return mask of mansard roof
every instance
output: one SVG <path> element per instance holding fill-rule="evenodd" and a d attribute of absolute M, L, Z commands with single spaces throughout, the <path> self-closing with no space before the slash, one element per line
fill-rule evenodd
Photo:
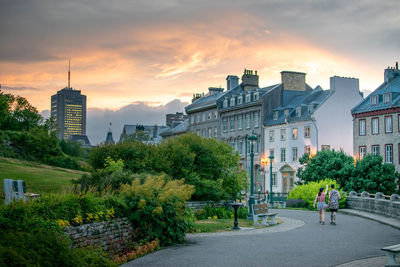
<path fill-rule="evenodd" d="M 272 113 L 264 119 L 264 126 L 270 126 L 293 122 L 300 121 L 304 121 L 311 120 L 311 116 L 320 105 L 332 94 L 332 90 L 324 90 L 318 85 L 314 90 L 301 91 L 283 90 L 283 104 L 280 106 L 274 109 Z M 301 112 L 300 116 L 296 116 L 296 110 L 297 106 L 301 108 Z M 310 105 L 312 109 L 310 114 L 308 108 Z M 285 110 L 289 110 L 287 115 L 284 114 Z M 274 113 L 277 112 L 277 116 L 274 120 Z"/>
<path fill-rule="evenodd" d="M 382 84 L 374 91 L 369 95 L 360 103 L 352 109 L 352 114 L 357 114 L 387 109 L 391 108 L 400 107 L 400 76 L 397 76 L 389 81 Z M 390 92 L 390 98 L 388 103 L 384 103 L 383 99 L 383 95 Z M 377 104 L 373 104 L 370 97 L 377 97 Z"/>
<path fill-rule="evenodd" d="M 185 107 L 185 109 L 186 113 L 190 113 L 197 110 L 200 110 L 216 106 L 216 102 L 217 98 L 223 94 L 225 93 L 223 92 L 218 93 L 212 94 L 208 93 L 202 97 L 198 99 L 191 104 Z"/>

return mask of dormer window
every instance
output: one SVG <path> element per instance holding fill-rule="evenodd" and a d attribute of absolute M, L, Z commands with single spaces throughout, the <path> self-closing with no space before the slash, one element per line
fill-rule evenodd
<path fill-rule="evenodd" d="M 296 117 L 300 117 L 301 115 L 301 106 L 297 107 L 296 108 Z"/>
<path fill-rule="evenodd" d="M 278 111 L 274 111 L 273 114 L 273 120 L 277 120 L 278 118 Z"/>
<path fill-rule="evenodd" d="M 230 100 L 230 106 L 235 106 L 235 99 L 233 96 Z"/>
<path fill-rule="evenodd" d="M 238 98 L 238 105 L 241 105 L 243 102 L 243 98 L 244 97 L 240 96 Z"/>
<path fill-rule="evenodd" d="M 226 98 L 223 102 L 223 108 L 227 108 L 228 104 L 228 100 Z"/>
<path fill-rule="evenodd" d="M 377 105 L 378 103 L 378 95 L 375 95 L 371 96 L 371 105 Z"/>
<path fill-rule="evenodd" d="M 383 95 L 383 103 L 386 103 L 384 104 L 390 103 L 391 99 L 391 94 L 390 93 L 386 93 L 384 94 Z"/>
<path fill-rule="evenodd" d="M 289 109 L 285 109 L 284 111 L 284 115 L 286 119 L 287 118 L 289 114 Z"/>
<path fill-rule="evenodd" d="M 308 107 L 308 114 L 312 114 L 312 113 L 314 110 L 314 108 L 312 104 L 309 104 Z"/>
<path fill-rule="evenodd" d="M 251 98 L 250 94 L 247 94 L 246 97 L 245 102 L 248 103 L 251 101 Z"/>
<path fill-rule="evenodd" d="M 259 94 L 260 93 L 256 92 L 254 94 L 254 101 L 258 101 L 259 99 Z"/>

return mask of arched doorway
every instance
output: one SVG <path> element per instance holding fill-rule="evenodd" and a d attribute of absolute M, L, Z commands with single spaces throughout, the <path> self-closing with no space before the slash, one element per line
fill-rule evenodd
<path fill-rule="evenodd" d="M 293 188 L 294 184 L 294 175 L 295 171 L 290 165 L 286 164 L 285 165 L 281 167 L 279 171 L 281 172 L 282 182 L 282 188 L 281 192 L 284 193 L 288 193 Z"/>

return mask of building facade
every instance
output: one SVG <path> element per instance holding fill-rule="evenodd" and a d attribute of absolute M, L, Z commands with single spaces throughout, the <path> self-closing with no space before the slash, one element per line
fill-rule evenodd
<path fill-rule="evenodd" d="M 218 138 L 219 134 L 218 126 L 218 119 L 217 100 L 223 93 L 224 88 L 208 87 L 209 92 L 205 95 L 195 94 L 191 104 L 184 108 L 188 116 L 188 131 L 195 133 L 205 138 Z"/>
<path fill-rule="evenodd" d="M 58 128 L 57 134 L 59 139 L 71 139 L 72 135 L 82 136 L 86 136 L 86 96 L 81 94 L 81 90 L 75 90 L 71 87 L 67 87 L 63 89 L 58 91 L 57 94 L 51 96 L 51 116 L 54 117 L 56 123 Z"/>
<path fill-rule="evenodd" d="M 166 126 L 171 127 L 173 122 L 182 122 L 186 120 L 188 116 L 186 115 L 182 112 L 177 112 L 174 114 L 166 114 Z"/>
<path fill-rule="evenodd" d="M 297 179 L 296 172 L 300 166 L 299 158 L 305 154 L 312 156 L 322 149 L 344 150 L 348 154 L 352 147 L 351 140 L 352 133 L 348 129 L 352 122 L 352 118 L 350 113 L 351 107 L 362 99 L 358 84 L 358 79 L 338 77 L 331 77 L 331 90 L 323 90 L 318 86 L 314 89 L 305 83 L 305 74 L 296 72 L 282 72 L 282 84 L 276 87 L 276 93 L 281 94 L 282 103 L 266 116 L 264 122 L 264 162 L 268 163 L 264 165 L 267 189 L 269 190 L 272 181 L 272 189 L 274 193 L 288 193 L 293 187 Z M 272 177 L 270 171 L 270 164 L 267 160 L 270 155 L 274 156 L 272 172 Z"/>
<path fill-rule="evenodd" d="M 353 138 L 354 142 L 353 149 L 354 156 L 360 159 L 366 154 L 382 155 L 384 163 L 394 164 L 396 171 L 400 171 L 400 72 L 397 61 L 395 68 L 386 68 L 384 74 L 384 83 L 382 84 L 359 104 L 353 108 L 352 112 L 353 118 Z"/>
<path fill-rule="evenodd" d="M 160 134 L 168 128 L 166 126 L 150 125 L 129 125 L 125 124 L 121 134 L 119 142 L 123 142 L 124 140 L 130 136 L 135 134 L 136 131 L 143 131 L 147 133 L 148 139 L 149 140 L 145 140 L 142 142 L 149 143 L 153 143 L 155 144 L 161 142 L 162 137 Z"/>

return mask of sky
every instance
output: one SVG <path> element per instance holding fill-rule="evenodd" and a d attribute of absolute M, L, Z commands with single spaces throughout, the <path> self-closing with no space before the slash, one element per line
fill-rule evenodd
<path fill-rule="evenodd" d="M 118 139 L 124 124 L 165 124 L 165 113 L 184 112 L 184 107 L 190 103 L 193 93 L 207 92 L 209 86 L 226 87 L 226 75 L 242 76 L 244 69 L 258 70 L 261 87 L 279 83 L 281 70 L 306 72 L 306 82 L 313 87 L 319 85 L 324 89 L 329 89 L 329 78 L 334 75 L 360 78 L 360 91 L 371 92 L 383 82 L 383 70 L 400 60 L 400 1 L 396 0 L 248 0 L 201 0 L 121 0 L 117 1 L 101 0 L 62 1 L 56 0 L 0 0 L 0 82 L 2 91 L 25 97 L 46 117 L 49 113 L 51 95 L 67 85 L 68 60 L 71 59 L 71 86 L 87 96 L 87 134 L 92 144 L 96 144 L 104 140 L 111 121 L 114 138 Z"/>

